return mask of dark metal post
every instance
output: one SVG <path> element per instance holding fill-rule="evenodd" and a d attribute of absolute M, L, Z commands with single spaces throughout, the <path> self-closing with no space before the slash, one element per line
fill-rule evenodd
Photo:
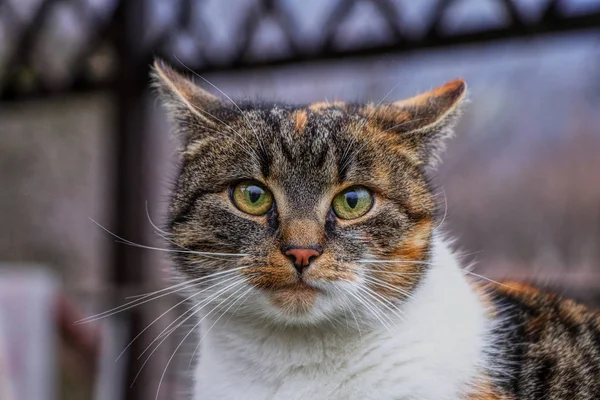
<path fill-rule="evenodd" d="M 148 146 L 149 134 L 147 127 L 145 96 L 148 79 L 148 68 L 142 44 L 144 28 L 144 0 L 128 0 L 119 2 L 116 18 L 114 43 L 118 59 L 118 69 L 113 90 L 115 111 L 114 149 L 115 149 L 113 170 L 114 188 L 114 228 L 117 235 L 137 243 L 144 243 L 145 201 L 148 197 L 149 188 L 144 180 L 143 165 Z M 112 278 L 117 288 L 117 293 L 123 293 L 132 288 L 143 287 L 145 276 L 142 259 L 143 253 L 134 247 L 116 243 L 113 249 L 114 259 Z M 149 368 L 142 372 L 133 387 L 128 388 L 138 371 L 137 356 L 142 353 L 143 347 L 140 341 L 136 341 L 128 350 L 127 369 L 123 398 L 129 400 L 142 400 L 144 396 L 143 392 L 148 389 Z M 143 328 L 145 319 L 141 309 L 137 307 L 127 311 L 123 317 L 128 319 L 130 341 Z"/>

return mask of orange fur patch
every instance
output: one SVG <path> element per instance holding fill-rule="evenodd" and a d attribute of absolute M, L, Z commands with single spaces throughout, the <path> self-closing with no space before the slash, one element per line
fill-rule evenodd
<path fill-rule="evenodd" d="M 416 165 L 422 164 L 422 161 L 417 153 L 416 149 L 411 146 L 410 142 L 402 140 L 396 131 L 392 130 L 382 130 L 378 119 L 394 123 L 394 126 L 402 124 L 404 122 L 410 122 L 410 115 L 406 112 L 400 111 L 398 107 L 391 106 L 382 110 L 377 110 L 372 115 L 367 111 L 363 111 L 369 118 L 369 122 L 365 124 L 359 123 L 352 127 L 355 135 L 358 140 L 366 138 L 367 142 L 376 149 L 383 146 L 389 151 L 403 156 Z"/>
<path fill-rule="evenodd" d="M 308 109 L 312 111 L 319 111 L 332 107 L 342 107 L 346 104 L 345 103 L 340 101 L 335 101 L 331 103 L 327 102 L 319 102 L 313 103 L 308 106 Z"/>
<path fill-rule="evenodd" d="M 539 295 L 540 291 L 535 287 L 519 282 L 509 281 L 507 282 L 503 282 L 503 285 L 497 288 L 499 291 L 504 293 L 517 295 L 520 297 L 526 297 L 531 296 L 535 297 Z"/>
<path fill-rule="evenodd" d="M 412 116 L 410 113 L 394 104 L 379 105 L 376 109 L 373 104 L 367 104 L 363 109 L 363 114 L 367 116 L 371 121 L 381 120 L 395 123 L 396 124 L 401 124 L 410 120 Z"/>
<path fill-rule="evenodd" d="M 339 265 L 336 260 L 336 259 L 332 253 L 325 252 L 316 260 L 311 265 L 303 274 L 307 281 L 316 280 L 339 281 L 345 280 L 348 281 L 354 281 L 356 278 L 356 273 L 345 266 Z"/>
<path fill-rule="evenodd" d="M 596 319 L 600 324 L 600 315 L 589 311 L 591 310 L 585 306 L 568 299 L 561 299 L 557 294 L 543 292 L 529 285 L 517 282 L 507 282 L 500 286 L 496 289 L 497 291 L 519 299 L 525 303 L 537 308 L 541 305 L 559 300 L 557 315 L 550 315 L 547 313 L 542 313 L 535 319 L 530 322 L 528 328 L 531 332 L 540 330 L 549 320 L 557 317 L 563 320 L 567 320 L 579 324 L 586 324 L 592 319 Z"/>
<path fill-rule="evenodd" d="M 308 114 L 306 110 L 297 110 L 297 111 L 292 112 L 291 117 L 294 122 L 294 129 L 295 133 L 299 134 L 303 132 L 305 128 L 307 122 L 308 116 Z"/>
<path fill-rule="evenodd" d="M 468 283 L 478 296 L 485 309 L 486 313 L 490 319 L 496 318 L 498 314 L 498 310 L 496 305 L 493 300 L 491 295 L 490 290 L 491 285 L 498 285 L 495 283 L 490 282 L 482 283 L 473 281 L 467 277 Z"/>
<path fill-rule="evenodd" d="M 431 99 L 443 99 L 445 96 L 448 100 L 443 102 L 449 107 L 462 97 L 466 90 L 466 84 L 464 80 L 460 79 L 456 79 L 456 80 L 449 82 L 428 92 L 410 98 L 393 103 L 394 105 L 402 107 L 420 107 L 429 106 Z"/>
<path fill-rule="evenodd" d="M 374 283 L 372 289 L 384 296 L 395 298 L 400 294 L 399 291 L 408 293 L 416 283 L 421 275 L 424 265 L 417 261 L 426 259 L 426 251 L 429 245 L 433 223 L 433 218 L 424 218 L 415 225 L 412 230 L 405 235 L 405 238 L 395 251 L 391 254 L 392 260 L 401 262 L 391 262 L 388 264 L 383 264 L 378 268 L 379 272 L 371 272 L 372 276 L 383 282 L 383 286 Z"/>
<path fill-rule="evenodd" d="M 248 276 L 248 282 L 258 288 L 265 289 L 271 289 L 280 288 L 294 284 L 298 282 L 297 272 L 287 257 L 283 255 L 279 249 L 274 246 L 270 251 L 269 256 L 264 264 L 260 264 L 252 267 L 243 269 L 241 273 Z"/>
<path fill-rule="evenodd" d="M 410 232 L 406 234 L 404 239 L 400 247 L 393 254 L 395 259 L 412 260 L 423 260 L 426 256 L 425 252 L 429 242 L 433 226 L 433 218 L 427 217 L 416 223 Z"/>
<path fill-rule="evenodd" d="M 313 220 L 302 220 L 290 219 L 282 221 L 281 225 L 282 237 L 284 243 L 288 245 L 303 247 L 318 245 L 322 243 L 324 237 L 323 226 L 319 221 Z"/>
<path fill-rule="evenodd" d="M 465 400 L 511 400 L 504 395 L 497 392 L 494 388 L 492 383 L 488 380 L 478 384 L 476 388 L 473 389 L 466 395 Z"/>
<path fill-rule="evenodd" d="M 411 162 L 415 165 L 419 165 L 422 164 L 422 160 L 419 157 L 415 150 L 406 144 L 402 142 L 398 142 L 396 135 L 393 142 L 391 142 L 389 148 L 388 146 L 388 151 L 401 155 L 407 158 Z"/>
<path fill-rule="evenodd" d="M 406 205 L 409 211 L 416 214 L 428 214 L 434 212 L 436 205 L 433 197 L 427 187 L 425 182 L 411 179 L 406 179 L 405 183 L 407 192 L 411 195 L 407 200 Z"/>

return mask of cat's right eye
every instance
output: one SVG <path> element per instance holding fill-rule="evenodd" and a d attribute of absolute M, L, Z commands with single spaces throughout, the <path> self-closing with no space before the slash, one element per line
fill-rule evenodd
<path fill-rule="evenodd" d="M 236 207 L 247 214 L 256 215 L 264 215 L 270 210 L 273 204 L 273 197 L 270 191 L 265 186 L 258 182 L 254 181 L 242 181 L 234 187 L 231 193 L 231 197 L 232 201 Z"/>
<path fill-rule="evenodd" d="M 333 211 L 340 218 L 349 220 L 358 218 L 366 214 L 371 208 L 373 204 L 373 195 L 367 188 L 360 186 L 354 186 L 343 191 L 334 197 L 332 204 Z"/>

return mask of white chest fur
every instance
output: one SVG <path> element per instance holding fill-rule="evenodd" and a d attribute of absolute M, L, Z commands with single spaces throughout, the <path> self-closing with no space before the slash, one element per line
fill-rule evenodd
<path fill-rule="evenodd" d="M 360 336 L 339 334 L 334 331 L 304 330 L 284 330 L 274 327 L 250 327 L 232 319 L 226 324 L 216 324 L 202 342 L 200 360 L 193 375 L 196 381 L 193 400 L 230 399 L 345 399 L 417 399 L 448 400 L 461 398 L 468 385 L 486 365 L 484 350 L 489 340 L 490 322 L 479 299 L 467 282 L 453 255 L 442 241 L 436 241 L 432 261 L 433 265 L 413 296 L 402 308 L 406 321 L 397 324 L 390 330 L 380 327 Z"/>

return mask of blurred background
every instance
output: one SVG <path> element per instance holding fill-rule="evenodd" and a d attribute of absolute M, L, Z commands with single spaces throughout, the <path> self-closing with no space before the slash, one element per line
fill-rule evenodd
<path fill-rule="evenodd" d="M 176 159 L 164 112 L 148 88 L 148 71 L 154 55 L 168 59 L 177 69 L 196 71 L 233 98 L 259 98 L 299 102 L 322 100 L 378 101 L 388 94 L 389 101 L 411 96 L 460 76 L 468 80 L 471 100 L 434 178 L 440 187 L 440 203 L 448 209 L 444 224 L 474 272 L 495 280 L 518 279 L 546 286 L 593 306 L 600 306 L 600 0 L 46 0 L 0 0 L 0 400 L 152 399 L 163 377 L 158 399 L 185 399 L 191 351 L 185 343 L 165 370 L 166 365 L 185 332 L 185 326 L 171 332 L 169 323 L 185 309 L 176 295 L 167 295 L 88 324 L 74 325 L 73 321 L 143 298 L 135 296 L 162 289 L 169 264 L 155 225 L 161 226 Z M 124 240 L 158 248 L 151 250 L 123 244 Z M 126 240 L 116 239 L 98 225 Z"/>

